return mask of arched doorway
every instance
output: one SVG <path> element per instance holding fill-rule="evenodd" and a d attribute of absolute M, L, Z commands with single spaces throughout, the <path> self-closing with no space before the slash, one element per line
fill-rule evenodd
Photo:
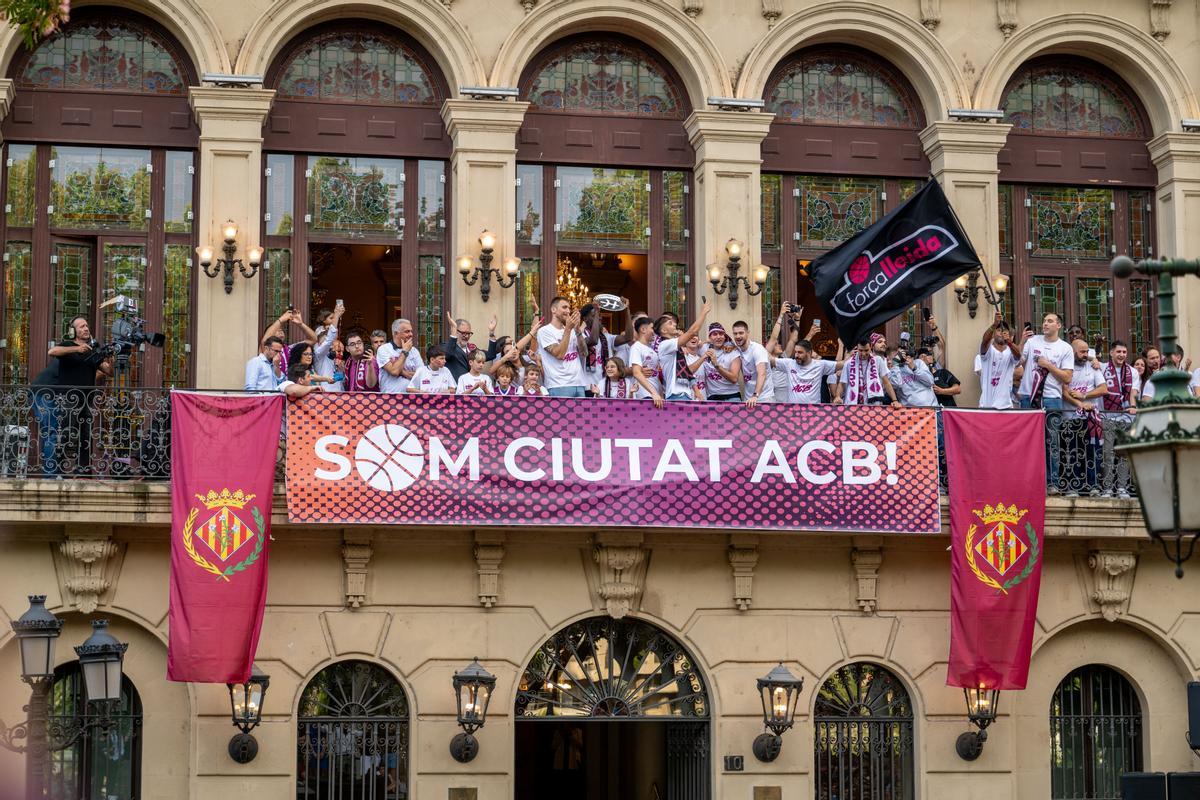
<path fill-rule="evenodd" d="M 137 800 L 141 797 L 142 704 L 136 688 L 127 676 L 123 676 L 119 703 L 111 715 L 112 725 L 106 729 L 88 727 L 70 747 L 49 754 L 48 797 L 57 800 L 119 797 Z M 76 661 L 57 666 L 49 697 L 49 716 L 51 726 L 64 731 L 74 730 L 80 720 L 96 712 L 88 707 L 80 664 Z"/>
<path fill-rule="evenodd" d="M 386 669 L 368 662 L 351 660 L 334 663 L 318 672 L 305 687 L 298 707 L 296 800 L 315 798 L 337 798 L 341 800 L 406 800 L 410 795 L 408 784 L 409 740 L 409 707 L 403 688 Z"/>
<path fill-rule="evenodd" d="M 1143 769 L 1142 714 L 1141 704 L 1133 687 L 1125 677 L 1110 667 L 1093 664 L 1076 669 L 1066 676 L 1055 690 L 1049 709 L 1051 793 L 1052 800 L 1101 800 L 1120 796 L 1120 775 L 1125 772 L 1137 772 Z"/>
<path fill-rule="evenodd" d="M 705 683 L 689 653 L 676 640 L 649 623 L 629 618 L 594 617 L 571 625 L 551 637 L 535 653 L 521 677 L 516 702 L 516 796 L 524 800 L 565 797 L 587 800 L 660 797 L 664 800 L 706 800 L 710 797 L 709 734 L 710 708 Z"/>

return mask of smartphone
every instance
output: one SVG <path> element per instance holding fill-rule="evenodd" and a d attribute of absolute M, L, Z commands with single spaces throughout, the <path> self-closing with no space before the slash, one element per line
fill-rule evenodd
<path fill-rule="evenodd" d="M 820 330 L 822 326 L 822 321 L 819 319 L 814 319 L 813 323 L 813 327 L 816 329 Z"/>
<path fill-rule="evenodd" d="M 1033 326 L 1031 322 L 1026 322 L 1024 325 L 1024 330 L 1028 330 L 1031 331 L 1033 330 Z"/>
<path fill-rule="evenodd" d="M 932 309 L 926 307 L 922 307 L 922 316 L 924 321 L 930 320 L 932 316 Z"/>
<path fill-rule="evenodd" d="M 344 301 L 340 298 L 336 300 L 336 307 L 339 308 L 344 308 Z"/>

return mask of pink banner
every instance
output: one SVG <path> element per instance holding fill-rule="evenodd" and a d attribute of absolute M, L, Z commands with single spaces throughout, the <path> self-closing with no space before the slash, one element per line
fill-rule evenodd
<path fill-rule="evenodd" d="M 309 395 L 287 407 L 287 496 L 290 521 L 319 523 L 627 526 L 939 533 L 937 421 L 934 410 L 820 405 L 763 405 L 750 410 L 739 404 L 676 402 L 658 410 L 650 402 L 606 399 L 500 398 L 343 393 Z"/>

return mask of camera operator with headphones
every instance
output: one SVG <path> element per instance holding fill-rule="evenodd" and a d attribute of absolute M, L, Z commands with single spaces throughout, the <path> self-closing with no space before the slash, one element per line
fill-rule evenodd
<path fill-rule="evenodd" d="M 86 391 L 76 394 L 70 393 L 72 388 L 88 389 L 113 374 L 112 359 L 97 352 L 87 319 L 79 315 L 70 321 L 70 335 L 49 349 L 50 364 L 34 378 L 34 413 L 38 422 L 43 468 L 47 476 L 59 475 L 63 464 L 74 461 L 75 471 L 84 472 L 90 464 L 90 419 L 92 404 Z M 62 437 L 59 430 L 65 424 L 76 426 L 77 436 Z M 77 442 L 78 451 L 74 454 L 67 452 L 71 441 Z"/>

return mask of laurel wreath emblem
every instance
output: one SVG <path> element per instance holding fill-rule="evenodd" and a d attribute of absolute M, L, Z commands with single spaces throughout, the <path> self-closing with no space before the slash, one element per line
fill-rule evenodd
<path fill-rule="evenodd" d="M 198 553 L 193 544 L 193 528 L 199 510 L 193 507 L 183 526 L 182 537 L 185 550 L 194 562 L 206 571 L 227 582 L 232 575 L 244 571 L 256 562 L 260 556 L 265 542 L 265 522 L 258 508 L 252 508 L 252 515 L 258 530 L 254 549 L 244 560 L 223 569 L 212 563 Z"/>
<path fill-rule="evenodd" d="M 1029 538 L 1029 557 L 1023 570 L 1007 582 L 1001 584 L 993 578 L 983 573 L 977 564 L 973 546 L 973 539 L 978 527 L 974 524 L 970 525 L 967 533 L 965 545 L 968 566 L 980 581 L 1004 594 L 1024 581 L 1030 576 L 1039 558 L 1040 552 L 1036 533 L 1031 523 L 1026 522 L 1026 532 Z"/>

